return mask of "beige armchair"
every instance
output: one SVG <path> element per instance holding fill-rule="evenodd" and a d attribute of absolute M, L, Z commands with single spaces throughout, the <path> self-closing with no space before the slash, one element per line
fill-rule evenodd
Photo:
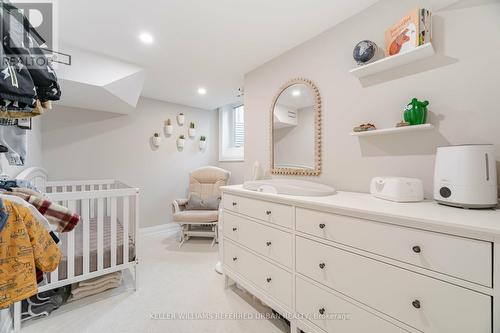
<path fill-rule="evenodd" d="M 221 195 L 220 187 L 228 184 L 230 176 L 230 172 L 220 168 L 208 166 L 197 169 L 190 173 L 189 181 L 189 199 L 175 199 L 172 204 L 173 216 L 173 221 L 177 223 L 181 226 L 180 246 L 191 237 L 213 237 L 212 247 L 218 240 L 218 233 L 217 224 L 219 216 L 219 209 L 200 209 L 200 207 L 195 207 L 198 209 L 187 209 L 188 203 L 190 198 L 194 197 L 202 200 L 202 203 L 211 201 L 213 203 L 216 199 L 220 199 Z"/>

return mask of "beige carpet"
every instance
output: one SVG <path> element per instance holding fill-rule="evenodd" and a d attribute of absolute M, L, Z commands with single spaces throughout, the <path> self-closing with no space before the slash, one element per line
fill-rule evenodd
<path fill-rule="evenodd" d="M 121 332 L 204 333 L 256 333 L 288 332 L 288 327 L 280 320 L 179 320 L 151 319 L 170 316 L 174 313 L 197 315 L 204 312 L 210 315 L 223 313 L 228 314 L 243 314 L 252 316 L 270 311 L 249 295 L 236 289 L 223 290 L 224 278 L 213 270 L 217 257 L 217 247 L 210 248 L 211 239 L 191 239 L 180 249 L 175 235 L 142 235 L 140 247 L 139 288 L 137 292 L 133 292 L 130 273 L 125 274 L 125 284 L 121 287 L 96 296 L 70 303 L 53 313 L 50 317 L 25 323 L 22 332 L 30 333 L 49 332 L 93 333 L 108 332 Z"/>

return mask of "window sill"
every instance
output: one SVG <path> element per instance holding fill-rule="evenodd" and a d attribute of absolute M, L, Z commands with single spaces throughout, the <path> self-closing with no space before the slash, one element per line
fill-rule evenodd
<path fill-rule="evenodd" d="M 219 162 L 244 162 L 244 159 L 231 159 L 227 158 L 229 159 L 219 159 Z"/>

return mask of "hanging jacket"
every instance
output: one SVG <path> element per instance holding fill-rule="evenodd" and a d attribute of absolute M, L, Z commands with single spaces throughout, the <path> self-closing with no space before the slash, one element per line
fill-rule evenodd
<path fill-rule="evenodd" d="M 0 129 L 0 144 L 8 149 L 8 151 L 5 155 L 8 161 L 9 165 L 19 166 L 23 166 L 26 160 L 27 150 L 27 130 L 20 128 L 17 126 L 11 126 L 7 127 L 5 126 Z"/>
<path fill-rule="evenodd" d="M 42 103 L 38 100 L 36 100 L 34 105 L 29 106 L 20 104 L 16 101 L 13 101 L 4 99 L 0 99 L 0 119 L 23 119 L 30 118 L 38 116 L 42 114 L 44 110 L 43 111 Z"/>
<path fill-rule="evenodd" d="M 4 48 L 10 39 L 8 36 L 8 26 L 11 16 L 9 10 L 5 8 L 7 5 L 2 3 L 0 7 L 0 17 L 2 26 L 1 28 L 3 33 L 2 42 L 0 68 L 0 98 L 11 101 L 9 102 L 16 101 L 26 106 L 34 105 L 36 101 L 36 91 L 34 82 L 30 73 L 19 57 L 12 54 L 9 49 Z"/>
<path fill-rule="evenodd" d="M 4 208 L 2 200 L 0 200 L 0 232 L 1 232 L 6 223 L 8 218 L 8 214 Z"/>
<path fill-rule="evenodd" d="M 18 191 L 26 194 L 44 197 L 43 195 L 36 187 L 31 181 L 20 179 L 3 179 L 5 180 L 0 180 L 0 188 L 1 190 L 12 191 Z"/>
<path fill-rule="evenodd" d="M 58 266 L 62 256 L 59 248 L 55 243 L 44 226 L 34 219 L 32 215 L 28 209 L 5 200 L 3 204 L 5 210 L 8 214 L 8 219 L 3 229 L 0 233 L 0 309 L 5 308 L 16 302 L 36 294 L 37 290 L 37 285 L 35 271 L 35 267 L 40 269 L 45 272 L 50 272 L 55 270 Z"/>
<path fill-rule="evenodd" d="M 51 225 L 45 217 L 32 205 L 23 199 L 17 196 L 12 195 L 0 194 L 0 205 L 3 205 L 1 200 L 7 200 L 13 203 L 23 207 L 28 208 L 33 216 L 39 223 L 43 225 L 50 235 L 56 244 L 59 244 L 59 239 L 57 234 L 53 231 L 57 228 Z M 2 220 L 6 221 L 9 215 L 2 209 L 0 209 L 0 232 L 2 228 Z M 40 284 L 43 280 L 43 272 L 37 268 L 36 271 L 36 276 L 37 284 Z M 26 189 L 22 189 L 24 190 L 35 193 L 34 191 Z"/>
<path fill-rule="evenodd" d="M 42 102 L 50 100 L 54 101 L 60 99 L 61 92 L 55 72 L 47 58 L 40 47 L 39 43 L 40 37 L 30 25 L 28 19 L 15 7 L 9 4 L 2 3 L 2 22 L 4 35 L 3 38 L 3 46 L 4 52 L 8 55 L 12 55 L 14 61 L 10 61 L 11 65 L 3 64 L 5 68 L 6 72 L 12 72 L 12 68 L 16 66 L 20 74 L 26 67 L 35 86 L 37 98 Z M 19 88 L 25 93 L 32 97 L 34 91 L 30 92 L 31 84 L 23 75 L 21 82 L 18 81 Z M 22 100 L 23 103 L 34 105 L 35 101 Z M 24 28 L 29 26 L 29 30 Z M 21 62 L 16 61 L 21 59 Z"/>
<path fill-rule="evenodd" d="M 2 60 L 0 63 L 0 98 L 3 99 L 2 104 L 5 105 L 12 105 L 14 100 L 25 105 L 21 108 L 24 110 L 28 110 L 36 104 L 36 92 L 33 80 L 28 70 L 21 62 L 18 58 L 11 59 L 11 61 L 4 59 L 2 54 Z"/>

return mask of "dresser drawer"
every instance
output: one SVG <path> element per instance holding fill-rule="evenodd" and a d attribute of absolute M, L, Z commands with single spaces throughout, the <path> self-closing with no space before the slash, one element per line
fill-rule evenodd
<path fill-rule="evenodd" d="M 296 270 L 300 273 L 401 321 L 426 333 L 484 333 L 491 332 L 491 297 L 393 266 L 313 241 L 300 237 L 296 237 Z"/>
<path fill-rule="evenodd" d="M 224 237 L 228 238 L 257 252 L 287 267 L 292 268 L 293 236 L 289 233 L 249 220 L 242 217 L 226 213 L 224 216 Z"/>
<path fill-rule="evenodd" d="M 264 260 L 242 248 L 226 240 L 224 242 L 224 265 L 244 277 L 266 293 L 288 307 L 292 308 L 292 274 Z"/>
<path fill-rule="evenodd" d="M 294 224 L 294 207 L 286 205 L 258 200 L 226 194 L 224 194 L 223 205 L 224 209 L 230 211 L 246 215 L 258 219 L 271 223 L 272 223 L 289 228 L 293 228 Z"/>
<path fill-rule="evenodd" d="M 399 333 L 408 331 L 402 329 L 383 319 L 371 313 L 366 311 L 338 296 L 324 290 L 298 277 L 296 279 L 296 310 L 300 315 L 324 330 L 329 333 L 357 333 L 368 332 Z"/>
<path fill-rule="evenodd" d="M 489 287 L 492 287 L 492 244 L 488 242 L 425 231 L 343 216 L 310 210 L 297 207 L 296 214 L 296 230 L 309 234 L 401 261 Z"/>

